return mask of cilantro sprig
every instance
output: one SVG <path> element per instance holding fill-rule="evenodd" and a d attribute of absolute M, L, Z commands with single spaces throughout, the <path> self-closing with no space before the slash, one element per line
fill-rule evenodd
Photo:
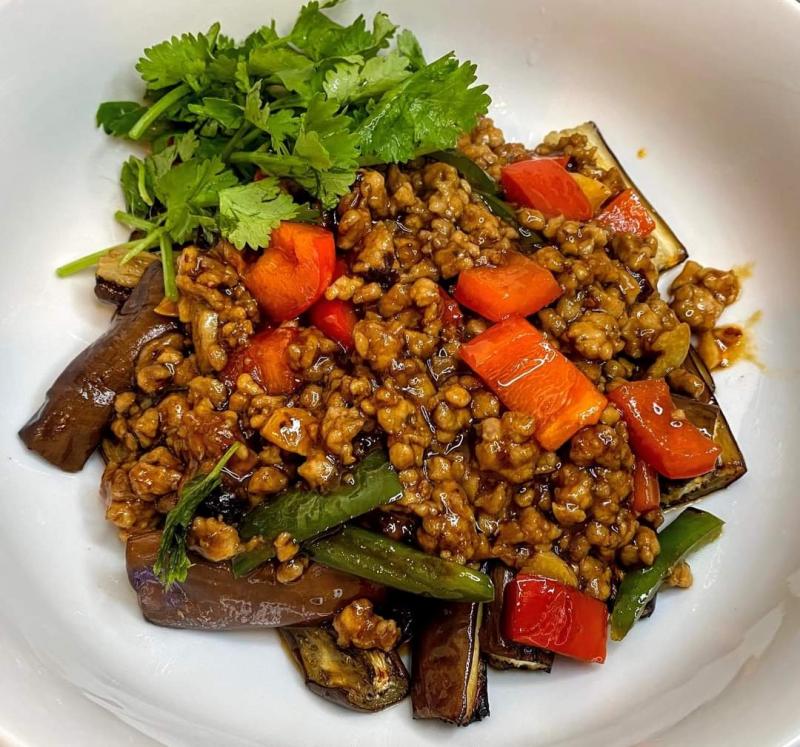
<path fill-rule="evenodd" d="M 241 445 L 237 442 L 230 446 L 208 474 L 198 474 L 186 483 L 180 490 L 177 504 L 167 515 L 153 570 L 155 575 L 165 587 L 169 588 L 173 583 L 185 581 L 191 564 L 187 552 L 187 541 L 188 531 L 197 510 L 204 499 L 210 495 L 221 483 L 221 475 L 222 471 Z"/>
<path fill-rule="evenodd" d="M 224 35 L 216 22 L 205 33 L 185 33 L 147 48 L 135 66 L 145 85 L 145 102 L 111 101 L 99 105 L 96 122 L 107 134 L 142 143 L 148 152 L 128 158 L 119 174 L 126 207 L 116 218 L 135 233 L 128 242 L 83 257 L 57 269 L 61 277 L 93 265 L 108 249 L 123 248 L 123 263 L 142 251 L 159 251 L 163 262 L 166 295 L 176 299 L 174 249 L 201 237 L 210 242 L 221 235 L 239 249 L 267 247 L 271 230 L 282 220 L 307 220 L 315 215 L 303 201 L 322 209 L 333 208 L 354 182 L 359 165 L 408 161 L 417 156 L 453 147 L 459 133 L 471 128 L 491 103 L 484 85 L 477 85 L 475 64 L 458 61 L 452 52 L 428 64 L 412 31 L 398 29 L 384 13 L 377 13 L 369 24 L 361 14 L 349 24 L 341 24 L 322 12 L 340 3 L 336 0 L 304 4 L 290 32 L 280 36 L 274 22 L 257 29 L 239 44 Z M 295 184 L 289 194 L 287 181 Z"/>

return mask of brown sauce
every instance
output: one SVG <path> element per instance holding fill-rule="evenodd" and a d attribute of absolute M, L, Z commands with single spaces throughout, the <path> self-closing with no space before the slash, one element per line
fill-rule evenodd
<path fill-rule="evenodd" d="M 763 368 L 763 366 L 757 358 L 755 350 L 754 337 L 752 327 L 761 319 L 761 311 L 756 311 L 743 325 L 733 324 L 719 326 L 710 331 L 703 333 L 700 337 L 698 350 L 703 360 L 710 370 L 721 368 L 728 368 L 738 361 L 745 360 Z"/>

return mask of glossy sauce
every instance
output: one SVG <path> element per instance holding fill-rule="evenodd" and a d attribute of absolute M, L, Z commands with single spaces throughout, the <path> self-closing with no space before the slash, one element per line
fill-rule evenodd
<path fill-rule="evenodd" d="M 733 324 L 719 326 L 701 336 L 698 350 L 704 362 L 711 371 L 720 368 L 728 368 L 738 361 L 746 360 L 763 369 L 763 364 L 757 359 L 752 328 L 761 318 L 761 311 L 756 311 L 743 325 Z"/>

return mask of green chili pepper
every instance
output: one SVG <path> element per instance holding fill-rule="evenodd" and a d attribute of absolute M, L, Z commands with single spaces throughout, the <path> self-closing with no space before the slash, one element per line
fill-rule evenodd
<path fill-rule="evenodd" d="M 546 240 L 538 233 L 519 224 L 514 208 L 508 203 L 498 197 L 498 196 L 475 189 L 474 192 L 484 203 L 489 211 L 502 220 L 511 225 L 516 229 L 520 237 L 520 242 L 527 247 L 537 247 L 546 243 Z"/>
<path fill-rule="evenodd" d="M 611 617 L 611 639 L 622 640 L 642 613 L 648 602 L 654 597 L 671 569 L 691 552 L 706 542 L 711 541 L 719 535 L 724 522 L 711 514 L 695 508 L 688 508 L 658 535 L 660 552 L 652 566 L 637 569 L 627 572 L 619 588 Z"/>
<path fill-rule="evenodd" d="M 456 150 L 438 151 L 427 154 L 432 158 L 446 163 L 457 169 L 473 188 L 474 193 L 483 201 L 489 211 L 502 220 L 516 228 L 520 236 L 521 243 L 530 247 L 539 246 L 546 243 L 545 239 L 538 233 L 519 224 L 515 209 L 508 203 L 501 199 L 502 192 L 499 184 L 473 161 L 465 155 Z"/>
<path fill-rule="evenodd" d="M 500 196 L 501 191 L 499 185 L 491 176 L 468 157 L 456 150 L 448 150 L 444 151 L 436 151 L 430 154 L 430 158 L 443 162 L 456 168 L 472 187 L 484 193 Z"/>
<path fill-rule="evenodd" d="M 340 533 L 314 542 L 306 548 L 315 561 L 332 568 L 407 592 L 446 600 L 470 602 L 488 601 L 494 598 L 494 590 L 490 578 L 485 574 L 454 562 L 444 560 L 372 532 L 347 525 Z"/>
<path fill-rule="evenodd" d="M 280 533 L 287 532 L 298 542 L 312 538 L 340 524 L 397 499 L 402 493 L 402 485 L 383 451 L 377 449 L 366 455 L 352 473 L 352 478 L 330 493 L 322 494 L 305 490 L 291 490 L 264 504 L 257 506 L 246 515 L 239 529 L 240 536 L 246 540 L 258 536 L 264 540 L 264 546 L 237 555 L 231 562 L 235 576 L 243 576 L 276 555 L 273 542 Z"/>

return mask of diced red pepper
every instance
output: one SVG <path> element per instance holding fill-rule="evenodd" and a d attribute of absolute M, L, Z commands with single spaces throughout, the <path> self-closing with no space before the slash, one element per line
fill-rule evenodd
<path fill-rule="evenodd" d="M 338 299 L 329 300 L 322 297 L 309 310 L 310 322 L 331 339 L 339 343 L 346 351 L 353 348 L 353 331 L 358 319 L 354 305 L 349 301 Z M 334 265 L 331 283 L 347 273 L 348 269 L 347 263 L 342 259 L 337 259 Z"/>
<path fill-rule="evenodd" d="M 460 326 L 463 321 L 463 314 L 458 303 L 443 289 L 439 286 L 439 294 L 442 300 L 442 308 L 440 314 L 440 318 L 444 327 L 448 329 L 454 329 Z"/>
<path fill-rule="evenodd" d="M 331 339 L 339 343 L 346 350 L 352 349 L 354 343 L 353 332 L 358 319 L 354 306 L 351 302 L 339 299 L 330 300 L 322 298 L 310 308 L 309 316 L 311 323 Z"/>
<path fill-rule="evenodd" d="M 513 317 L 494 325 L 461 347 L 461 357 L 470 368 L 476 372 L 509 409 L 524 412 L 534 417 L 536 422 L 536 438 L 543 447 L 549 450 L 556 450 L 581 428 L 598 422 L 607 402 L 605 398 L 581 371 L 556 350 L 540 332 L 524 319 Z"/>
<path fill-rule="evenodd" d="M 241 374 L 247 373 L 263 386 L 267 394 L 274 395 L 292 393 L 298 384 L 298 380 L 289 365 L 288 356 L 288 346 L 296 339 L 298 329 L 287 327 L 266 330 L 253 336 L 245 347 L 233 353 L 221 375 L 222 380 L 231 387 L 235 386 L 236 381 Z"/>
<path fill-rule="evenodd" d="M 284 222 L 272 232 L 269 246 L 262 255 L 247 271 L 244 278 L 245 284 L 272 321 L 277 323 L 294 318 L 307 309 L 320 298 L 331 281 L 334 269 L 335 251 L 333 234 L 321 227 L 300 223 Z"/>
<path fill-rule="evenodd" d="M 624 383 L 609 393 L 608 398 L 622 413 L 629 430 L 632 447 L 635 453 L 661 474 L 671 479 L 682 479 L 694 477 L 709 472 L 714 468 L 721 450 L 714 442 L 689 421 L 675 417 L 673 404 L 668 386 L 664 379 L 651 379 Z"/>
<path fill-rule="evenodd" d="M 340 258 L 337 258 L 334 264 L 334 268 L 331 280 L 331 284 L 340 277 L 347 274 L 349 268 L 345 260 Z"/>
<path fill-rule="evenodd" d="M 560 214 L 571 220 L 588 220 L 593 216 L 589 200 L 567 170 L 554 159 L 540 158 L 516 162 L 503 167 L 501 174 L 501 181 L 507 198 L 520 205 L 540 210 L 546 217 L 552 217 Z"/>
<path fill-rule="evenodd" d="M 635 512 L 642 514 L 660 507 L 660 487 L 657 472 L 641 458 L 637 457 L 634 464 L 633 481 L 633 490 L 632 507 Z"/>
<path fill-rule="evenodd" d="M 629 188 L 625 190 L 612 200 L 597 216 L 596 222 L 616 232 L 626 232 L 641 237 L 649 235 L 656 227 L 655 221 L 642 203 L 638 193 Z"/>
<path fill-rule="evenodd" d="M 504 633 L 507 638 L 517 643 L 546 649 L 565 656 L 587 662 L 601 663 L 605 661 L 607 644 L 608 612 L 605 604 L 571 587 L 545 577 L 519 573 L 506 587 L 504 599 Z"/>
<path fill-rule="evenodd" d="M 549 159 L 554 161 L 566 169 L 570 160 L 570 156 L 564 154 L 559 155 L 545 156 L 539 157 L 540 158 Z"/>
<path fill-rule="evenodd" d="M 504 265 L 489 267 L 476 267 L 462 271 L 459 275 L 454 298 L 461 304 L 492 321 L 499 321 L 511 316 L 527 316 L 545 307 L 561 295 L 563 291 L 553 275 L 532 259 L 514 251 L 507 258 Z"/>

